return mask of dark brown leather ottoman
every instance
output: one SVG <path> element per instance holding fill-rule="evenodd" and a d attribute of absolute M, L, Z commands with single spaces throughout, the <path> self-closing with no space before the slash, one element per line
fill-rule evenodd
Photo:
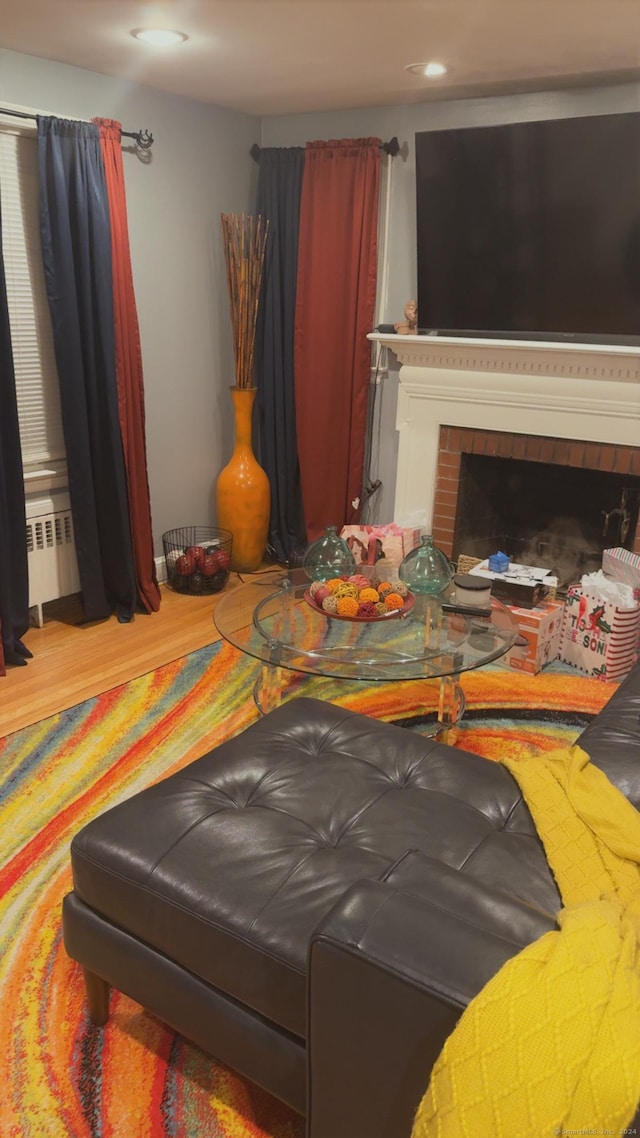
<path fill-rule="evenodd" d="M 405 1138 L 432 1064 L 463 1008 L 506 959 L 553 926 L 560 901 L 528 812 L 512 777 L 497 764 L 326 703 L 300 698 L 291 701 L 181 771 L 94 819 L 72 842 L 73 891 L 63 902 L 66 951 L 86 969 L 91 1012 L 98 1022 L 107 1019 L 109 984 L 123 991 L 206 1050 L 305 1114 L 310 1138 Z"/>

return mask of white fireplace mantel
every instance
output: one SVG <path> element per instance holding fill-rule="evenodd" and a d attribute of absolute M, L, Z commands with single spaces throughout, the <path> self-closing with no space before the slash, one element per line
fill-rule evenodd
<path fill-rule="evenodd" d="M 640 447 L 640 348 L 626 346 L 462 338 L 426 335 L 405 336 L 371 333 L 368 338 L 392 350 L 400 363 L 396 424 L 399 435 L 394 517 L 399 524 L 431 528 L 441 425 L 446 425 Z"/>

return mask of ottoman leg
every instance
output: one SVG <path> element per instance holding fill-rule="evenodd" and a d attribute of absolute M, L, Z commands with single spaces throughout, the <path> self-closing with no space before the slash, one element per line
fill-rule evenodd
<path fill-rule="evenodd" d="M 100 977 L 91 972 L 87 968 L 83 968 L 84 979 L 90 1018 L 96 1026 L 103 1026 L 107 1022 L 109 1015 L 109 1007 L 110 985 Z"/>

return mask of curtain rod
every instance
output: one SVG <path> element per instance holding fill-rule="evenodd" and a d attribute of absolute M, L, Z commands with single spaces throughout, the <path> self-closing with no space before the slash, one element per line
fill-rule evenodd
<path fill-rule="evenodd" d="M 138 147 L 142 149 L 149 149 L 152 145 L 154 140 L 152 134 L 147 130 L 142 130 L 136 133 L 126 131 L 121 129 L 121 136 L 129 137 L 134 139 Z M 15 117 L 37 121 L 38 116 L 30 113 L 0 107 L 0 114 L 3 114 Z"/>
<path fill-rule="evenodd" d="M 382 143 L 380 148 L 387 154 L 392 157 L 394 157 L 400 152 L 400 146 L 397 137 L 395 136 L 388 141 L 389 142 Z M 256 161 L 259 161 L 261 150 L 260 146 L 256 143 L 251 147 L 250 152 L 251 157 Z"/>

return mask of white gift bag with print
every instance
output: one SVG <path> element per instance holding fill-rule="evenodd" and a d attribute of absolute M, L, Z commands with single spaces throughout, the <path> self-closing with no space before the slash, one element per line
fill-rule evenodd
<path fill-rule="evenodd" d="M 629 672 L 635 661 L 638 632 L 640 625 L 640 606 L 634 598 L 617 603 L 604 594 L 597 582 L 595 587 L 576 586 L 571 588 L 567 597 L 564 611 L 559 658 L 589 676 L 607 681 L 619 681 Z"/>

